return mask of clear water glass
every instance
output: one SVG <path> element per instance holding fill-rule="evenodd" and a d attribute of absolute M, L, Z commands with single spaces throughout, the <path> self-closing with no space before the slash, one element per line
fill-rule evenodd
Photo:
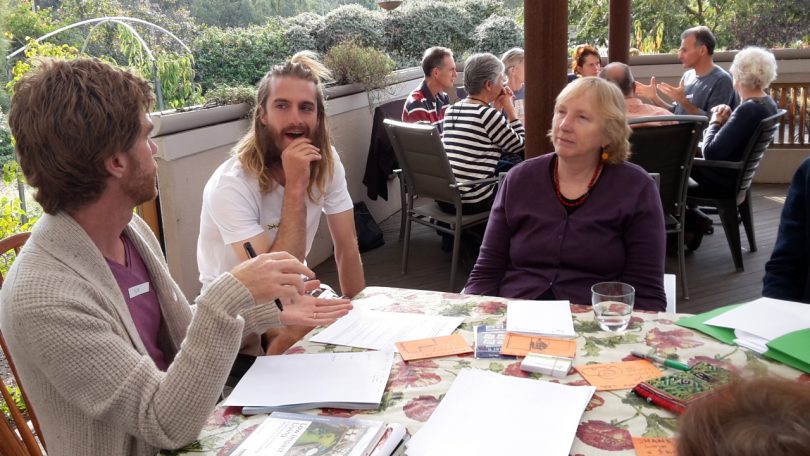
<path fill-rule="evenodd" d="M 601 282 L 592 286 L 592 305 L 596 322 L 602 330 L 617 333 L 624 331 L 628 326 L 634 306 L 635 289 L 631 285 L 620 282 Z"/>

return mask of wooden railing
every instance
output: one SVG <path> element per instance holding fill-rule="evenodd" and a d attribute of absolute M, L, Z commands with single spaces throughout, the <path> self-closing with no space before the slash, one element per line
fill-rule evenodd
<path fill-rule="evenodd" d="M 810 91 L 810 83 L 778 83 L 770 85 L 770 94 L 778 106 L 788 112 L 780 123 L 773 142 L 781 147 L 796 148 L 810 148 L 810 140 L 807 136 L 810 132 L 810 104 L 808 104 L 808 91 Z"/>

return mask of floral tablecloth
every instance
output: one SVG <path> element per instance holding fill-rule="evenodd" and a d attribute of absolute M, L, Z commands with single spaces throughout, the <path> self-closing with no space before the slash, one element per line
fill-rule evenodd
<path fill-rule="evenodd" d="M 810 375 L 768 360 L 750 351 L 721 343 L 698 332 L 674 325 L 677 318 L 670 313 L 634 312 L 627 331 L 619 335 L 601 331 L 595 322 L 590 306 L 571 305 L 577 340 L 577 354 L 575 365 L 593 362 L 603 363 L 634 359 L 630 351 L 654 352 L 663 356 L 673 356 L 690 365 L 703 361 L 718 365 L 744 375 L 758 375 L 767 374 L 810 381 Z M 528 377 L 574 385 L 587 384 L 576 371 L 563 380 L 520 371 L 520 359 L 476 359 L 470 355 L 449 357 L 403 363 L 397 354 L 380 409 L 372 411 L 352 411 L 333 409 L 316 410 L 317 414 L 341 416 L 366 415 L 374 419 L 404 423 L 411 434 L 415 433 L 429 417 L 451 385 L 460 369 L 471 367 L 519 377 Z M 594 395 L 583 416 L 571 450 L 572 455 L 634 454 L 631 436 L 656 437 L 673 435 L 676 421 L 674 414 L 639 399 L 628 390 L 599 391 Z M 459 331 L 472 344 L 474 326 L 481 324 L 496 324 L 504 321 L 507 299 L 407 289 L 368 287 L 357 298 L 383 295 L 393 299 L 394 303 L 378 310 L 466 317 Z M 188 454 L 227 455 L 244 437 L 265 419 L 264 415 L 245 417 L 239 414 L 239 408 L 218 407 L 206 423 L 198 441 L 177 452 L 164 452 L 160 454 Z M 320 353 L 358 350 L 347 347 L 310 343 L 307 338 L 290 349 L 287 353 Z M 542 404 L 537 404 L 538 412 L 542 412 Z"/>

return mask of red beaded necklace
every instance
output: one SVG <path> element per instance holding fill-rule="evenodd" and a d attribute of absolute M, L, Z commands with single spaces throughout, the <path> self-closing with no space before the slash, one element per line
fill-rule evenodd
<path fill-rule="evenodd" d="M 600 174 L 603 167 L 603 162 L 600 161 L 594 172 L 594 173 L 587 186 L 587 189 L 585 193 L 579 197 L 573 200 L 568 200 L 561 194 L 559 182 L 558 160 L 555 156 L 554 165 L 554 171 L 553 175 L 556 194 L 557 198 L 562 205 L 569 207 L 576 207 L 582 205 L 587 199 L 589 197 L 590 191 Z"/>

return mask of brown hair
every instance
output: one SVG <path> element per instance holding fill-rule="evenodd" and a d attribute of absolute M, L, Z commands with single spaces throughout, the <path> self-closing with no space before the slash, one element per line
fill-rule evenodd
<path fill-rule="evenodd" d="M 453 58 L 452 52 L 450 49 L 438 46 L 434 46 L 426 50 L 421 61 L 421 67 L 425 77 L 430 77 L 434 68 L 442 68 L 444 64 L 444 59 L 449 56 L 449 57 Z"/>
<path fill-rule="evenodd" d="M 619 164 L 629 158 L 630 152 L 629 136 L 632 132 L 626 121 L 626 110 L 624 98 L 618 87 L 612 83 L 596 77 L 579 78 L 567 85 L 557 97 L 554 110 L 555 116 L 560 103 L 583 96 L 590 96 L 598 114 L 603 122 L 603 133 L 610 143 L 604 150 L 608 155 L 607 164 Z M 548 131 L 548 138 L 552 137 L 552 130 Z"/>
<path fill-rule="evenodd" d="M 577 71 L 577 67 L 581 67 L 585 65 L 585 60 L 588 56 L 593 55 L 601 59 L 599 52 L 596 48 L 587 44 L 583 44 L 577 46 L 574 51 L 572 58 L 571 69 L 572 73 L 579 74 Z"/>
<path fill-rule="evenodd" d="M 328 134 L 322 81 L 331 78 L 329 70 L 317 60 L 316 55 L 309 51 L 303 51 L 294 55 L 289 61 L 275 66 L 267 72 L 258 85 L 255 108 L 253 115 L 253 127 L 234 148 L 233 155 L 237 157 L 245 171 L 258 179 L 261 193 L 270 192 L 277 184 L 268 173 L 271 159 L 280 161 L 280 157 L 267 156 L 274 147 L 274 139 L 269 129 L 261 123 L 261 114 L 270 95 L 270 88 L 273 78 L 288 76 L 313 82 L 316 88 L 317 98 L 317 113 L 318 125 L 313 142 L 320 145 L 321 159 L 311 163 L 311 169 L 308 195 L 313 201 L 313 183 L 321 194 L 325 193 L 326 177 L 332 175 L 334 167 L 331 150 L 331 142 Z"/>
<path fill-rule="evenodd" d="M 718 455 L 753 456 L 767 456 L 808 454 L 810 447 L 810 385 L 772 377 L 764 377 L 738 382 L 720 390 L 715 394 L 690 406 L 679 421 L 679 435 L 677 449 L 679 456 Z"/>
<path fill-rule="evenodd" d="M 28 183 L 37 189 L 35 197 L 47 214 L 74 210 L 96 200 L 104 190 L 108 174 L 102 162 L 111 155 L 131 149 L 142 131 L 144 118 L 154 99 L 148 83 L 141 77 L 121 69 L 115 68 L 96 59 L 79 59 L 68 61 L 46 59 L 39 62 L 34 71 L 15 84 L 9 116 L 9 125 L 16 141 L 17 158 Z"/>

